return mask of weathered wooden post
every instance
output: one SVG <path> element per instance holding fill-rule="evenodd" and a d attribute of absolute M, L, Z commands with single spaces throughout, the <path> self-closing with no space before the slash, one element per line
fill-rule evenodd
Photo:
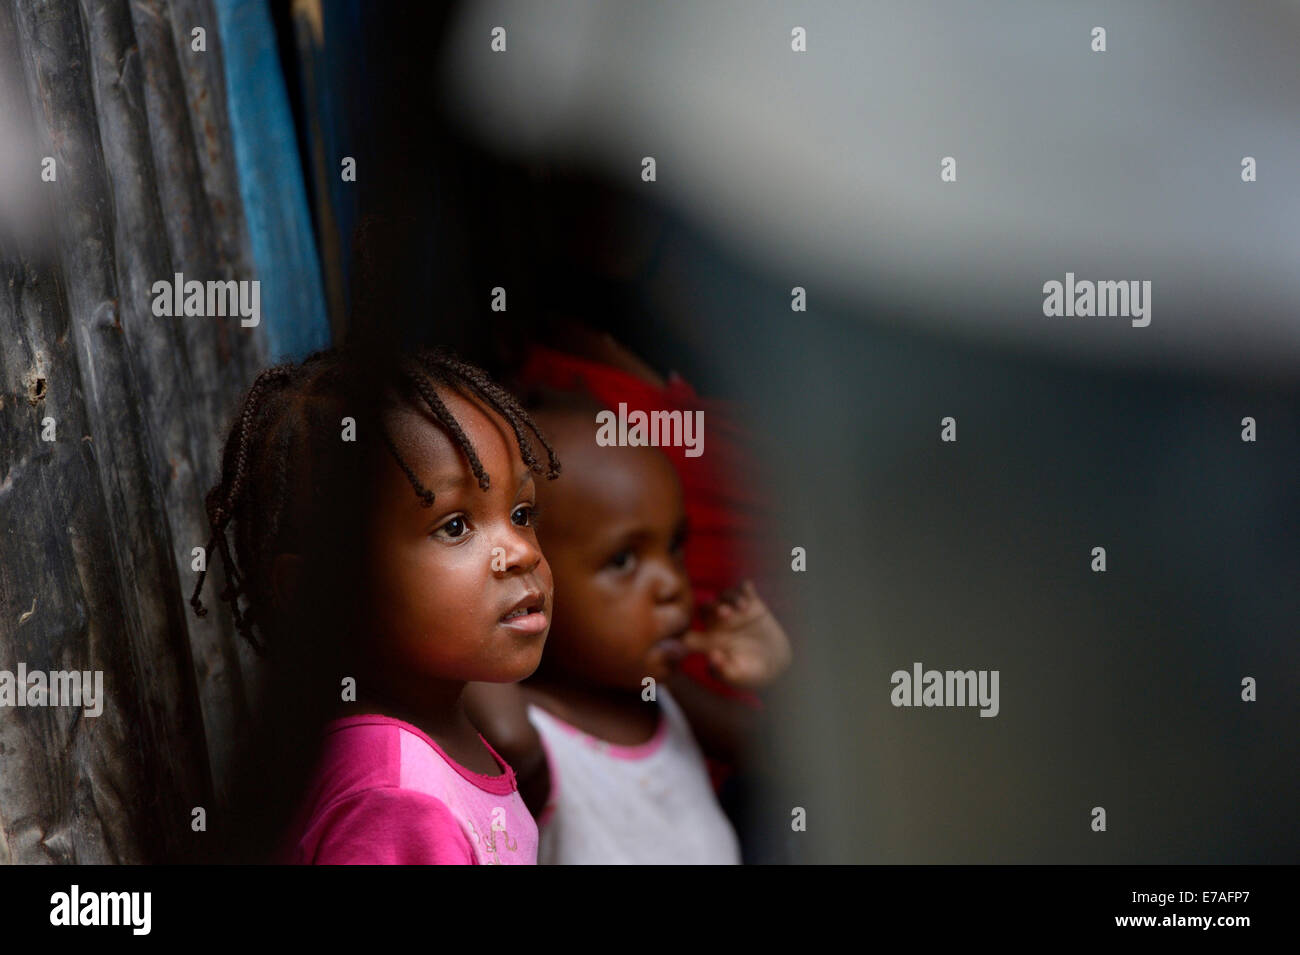
<path fill-rule="evenodd" d="M 255 673 L 224 609 L 198 620 L 186 605 L 196 554 L 209 538 L 201 496 L 214 481 L 226 418 L 268 353 L 266 327 L 243 327 L 238 317 L 158 317 L 151 309 L 153 284 L 179 273 L 197 280 L 255 280 L 266 267 L 251 251 L 227 103 L 218 15 L 209 0 L 4 0 L 0 12 L 0 188 L 24 200 L 0 204 L 0 671 L 103 671 L 106 702 L 97 718 L 75 707 L 0 707 L 0 862 L 131 862 L 183 857 L 210 837 L 191 828 L 192 809 L 222 806 L 234 746 L 249 729 L 248 691 Z"/>

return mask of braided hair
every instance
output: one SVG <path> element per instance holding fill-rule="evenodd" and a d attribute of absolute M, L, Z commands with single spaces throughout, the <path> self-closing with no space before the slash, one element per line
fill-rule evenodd
<path fill-rule="evenodd" d="M 382 411 L 401 403 L 428 412 L 463 454 L 481 489 L 489 488 L 489 477 L 465 431 L 438 394 L 444 388 L 478 398 L 511 425 L 524 463 L 531 471 L 555 478 L 561 469 L 555 450 L 520 403 L 482 370 L 442 350 L 420 349 L 408 354 L 343 347 L 315 352 L 298 364 L 286 363 L 262 370 L 246 393 L 225 442 L 220 481 L 205 497 L 211 532 L 207 553 L 216 545 L 222 559 L 227 584 L 218 597 L 229 603 L 237 630 L 261 656 L 267 651 L 268 615 L 273 604 L 270 580 L 274 558 L 278 553 L 321 550 L 322 536 L 313 530 L 328 523 L 326 515 L 342 515 L 364 490 L 357 445 L 340 440 L 341 417 L 352 416 L 363 434 L 377 432 L 425 507 L 433 506 L 434 494 L 422 484 L 382 424 Z M 199 598 L 208 572 L 202 570 L 189 603 L 200 618 L 208 612 Z M 347 550 L 352 539 L 345 535 L 333 538 L 334 549 Z M 546 464 L 539 459 L 530 432 L 544 448 Z M 233 553 L 228 530 L 235 525 Z"/>

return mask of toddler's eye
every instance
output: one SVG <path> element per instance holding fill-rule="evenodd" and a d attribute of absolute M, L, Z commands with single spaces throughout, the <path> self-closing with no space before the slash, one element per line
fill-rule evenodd
<path fill-rule="evenodd" d="M 626 571 L 631 569 L 635 564 L 636 556 L 631 550 L 623 550 L 614 555 L 609 561 L 608 565 L 620 571 Z"/>
<path fill-rule="evenodd" d="M 685 522 L 682 522 L 676 529 L 671 540 L 669 549 L 672 554 L 680 556 L 684 551 L 689 529 Z"/>
<path fill-rule="evenodd" d="M 536 513 L 536 508 L 532 505 L 520 505 L 512 514 L 512 522 L 518 526 L 528 526 L 535 521 Z"/>
<path fill-rule="evenodd" d="M 449 538 L 455 539 L 463 536 L 467 528 L 464 518 L 458 516 L 452 518 L 439 527 L 435 532 Z"/>

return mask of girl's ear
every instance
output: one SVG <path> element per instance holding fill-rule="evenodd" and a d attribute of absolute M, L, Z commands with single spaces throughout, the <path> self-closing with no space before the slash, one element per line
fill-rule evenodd
<path fill-rule="evenodd" d="M 293 553 L 280 553 L 274 558 L 271 574 L 272 592 L 277 606 L 284 609 L 291 604 L 297 591 L 302 561 L 301 556 Z"/>

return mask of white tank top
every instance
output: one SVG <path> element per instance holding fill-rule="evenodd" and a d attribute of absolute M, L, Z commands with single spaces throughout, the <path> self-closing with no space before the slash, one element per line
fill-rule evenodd
<path fill-rule="evenodd" d="M 539 817 L 538 864 L 740 864 L 738 838 L 715 797 L 704 759 L 683 713 L 662 685 L 656 690 L 661 717 L 655 735 L 643 745 L 623 746 L 595 738 L 533 704 L 528 707 L 528 717 L 541 736 L 549 765 L 552 793 Z"/>

